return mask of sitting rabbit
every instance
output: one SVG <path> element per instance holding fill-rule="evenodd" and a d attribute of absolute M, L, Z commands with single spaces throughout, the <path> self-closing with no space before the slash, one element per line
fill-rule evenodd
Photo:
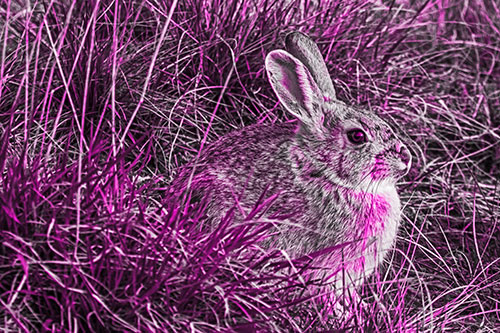
<path fill-rule="evenodd" d="M 304 34 L 295 31 L 286 36 L 286 50 L 274 50 L 267 55 L 265 65 L 270 83 L 280 102 L 299 121 L 272 125 L 256 124 L 225 135 L 202 151 L 196 160 L 186 165 L 172 183 L 172 190 L 179 192 L 189 189 L 194 196 L 209 198 L 208 215 L 219 221 L 231 207 L 238 206 L 234 220 L 241 222 L 259 199 L 263 192 L 268 196 L 276 195 L 275 201 L 265 212 L 265 219 L 283 222 L 275 224 L 275 233 L 268 245 L 285 250 L 294 258 L 327 248 L 335 249 L 316 259 L 315 264 L 328 268 L 327 274 L 334 287 L 341 288 L 346 281 L 355 286 L 360 284 L 365 276 L 370 275 L 394 242 L 400 221 L 400 201 L 394 183 L 408 172 L 411 164 L 411 154 L 389 125 L 372 112 L 347 105 L 337 99 L 326 65 L 316 44 Z M 344 279 L 338 279 L 339 272 L 345 272 Z"/>

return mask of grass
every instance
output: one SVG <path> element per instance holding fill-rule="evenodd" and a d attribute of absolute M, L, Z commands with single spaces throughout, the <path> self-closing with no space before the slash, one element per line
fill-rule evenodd
<path fill-rule="evenodd" d="M 26 1 L 0 0 L 0 284 L 0 325 L 4 331 L 238 331 L 330 331 L 405 331 L 494 332 L 500 329 L 500 225 L 500 9 L 493 0 L 381 1 L 351 0 L 145 1 Z M 299 278 L 301 266 L 279 251 L 265 251 L 257 245 L 266 235 L 266 227 L 231 225 L 231 210 L 215 232 L 201 231 L 206 201 L 187 207 L 167 191 L 176 170 L 211 141 L 237 128 L 254 123 L 273 123 L 291 119 L 278 105 L 262 66 L 267 52 L 283 46 L 283 36 L 292 29 L 306 32 L 319 42 L 341 101 L 371 108 L 392 123 L 411 148 L 415 165 L 399 186 L 405 215 L 395 248 L 386 265 L 366 281 L 360 292 L 363 302 L 351 310 L 352 316 L 332 316 L 305 292 L 310 287 Z"/>

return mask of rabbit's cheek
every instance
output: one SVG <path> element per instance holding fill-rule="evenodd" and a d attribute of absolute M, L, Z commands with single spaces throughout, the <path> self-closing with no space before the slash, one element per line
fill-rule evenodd
<path fill-rule="evenodd" d="M 335 169 L 336 169 L 337 175 L 340 179 L 345 179 L 349 178 L 350 174 L 350 169 L 348 164 L 348 160 L 342 155 L 340 155 L 337 161 L 337 165 Z"/>
<path fill-rule="evenodd" d="M 347 180 L 351 184 L 358 183 L 360 179 L 363 179 L 367 176 L 366 171 L 366 167 L 363 162 L 364 158 L 359 156 L 353 156 L 353 154 L 341 154 L 338 158 L 334 167 L 340 179 Z"/>

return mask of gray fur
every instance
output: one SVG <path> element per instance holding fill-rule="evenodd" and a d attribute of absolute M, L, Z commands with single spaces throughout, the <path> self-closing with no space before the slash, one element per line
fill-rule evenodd
<path fill-rule="evenodd" d="M 292 32 L 287 35 L 285 41 L 287 51 L 303 63 L 309 70 L 312 76 L 323 93 L 324 96 L 329 100 L 335 100 L 336 96 L 333 84 L 331 80 L 325 63 L 318 47 L 308 36 L 300 32 Z"/>

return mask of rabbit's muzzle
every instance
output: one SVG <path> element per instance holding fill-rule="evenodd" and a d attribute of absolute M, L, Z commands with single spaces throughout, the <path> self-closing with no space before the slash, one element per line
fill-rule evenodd
<path fill-rule="evenodd" d="M 389 177 L 395 179 L 401 178 L 407 174 L 411 166 L 411 154 L 406 146 L 399 142 L 395 142 L 392 146 L 376 155 L 375 157 L 374 166 L 371 172 L 372 179 L 380 180 Z"/>
<path fill-rule="evenodd" d="M 396 166 L 399 177 L 402 177 L 406 175 L 409 171 L 411 167 L 412 156 L 411 156 L 410 152 L 407 147 L 403 144 L 399 142 L 397 142 L 394 146 L 394 150 L 396 157 L 398 160 L 395 166 Z"/>

